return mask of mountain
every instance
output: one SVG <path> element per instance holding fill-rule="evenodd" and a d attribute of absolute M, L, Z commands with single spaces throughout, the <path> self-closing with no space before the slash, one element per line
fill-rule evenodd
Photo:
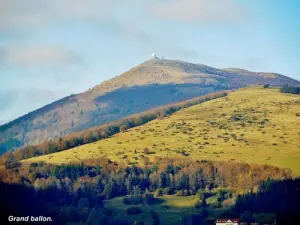
<path fill-rule="evenodd" d="M 156 119 L 143 125 L 135 127 L 102 140 L 55 153 L 27 159 L 22 162 L 41 162 L 57 164 L 100 158 L 105 156 L 114 161 L 141 165 L 147 158 L 152 162 L 155 158 L 172 159 L 183 156 L 193 160 L 231 161 L 237 163 L 251 163 L 263 165 L 271 165 L 282 168 L 290 168 L 296 177 L 300 175 L 300 154 L 299 109 L 300 99 L 299 95 L 282 93 L 276 88 L 249 87 L 230 92 L 227 96 L 208 101 L 183 109 L 163 119 Z"/>
<path fill-rule="evenodd" d="M 273 85 L 299 85 L 300 83 L 297 81 L 282 75 L 273 73 L 257 73 L 239 69 L 218 69 L 200 64 L 194 64 L 182 61 L 172 60 L 153 59 L 145 62 L 123 74 L 114 78 L 104 82 L 85 92 L 78 94 L 66 97 L 32 112 L 4 125 L 0 126 L 0 153 L 27 145 L 37 144 L 43 141 L 63 136 L 73 132 L 84 130 L 91 127 L 113 121 L 132 114 L 141 112 L 158 106 L 181 101 L 215 91 L 235 88 L 247 85 L 263 84 L 267 83 Z"/>

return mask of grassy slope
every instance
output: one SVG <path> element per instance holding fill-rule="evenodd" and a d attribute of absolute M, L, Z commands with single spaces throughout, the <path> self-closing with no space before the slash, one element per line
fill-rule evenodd
<path fill-rule="evenodd" d="M 24 160 L 28 162 L 37 161 L 44 161 L 48 163 L 65 163 L 75 160 L 93 158 L 105 155 L 114 160 L 121 160 L 126 154 L 132 161 L 136 161 L 131 157 L 136 157 L 140 160 L 140 155 L 145 155 L 142 150 L 146 147 L 157 154 L 148 155 L 149 157 L 160 156 L 179 156 L 181 151 L 187 152 L 192 159 L 229 160 L 242 161 L 260 164 L 270 164 L 281 167 L 291 168 L 296 175 L 300 175 L 300 117 L 295 114 L 300 112 L 300 96 L 280 93 L 277 89 L 247 88 L 231 93 L 228 97 L 214 100 L 182 110 L 163 120 L 155 120 L 145 125 L 131 129 L 127 132 L 118 134 L 110 138 L 93 143 L 50 155 Z"/>

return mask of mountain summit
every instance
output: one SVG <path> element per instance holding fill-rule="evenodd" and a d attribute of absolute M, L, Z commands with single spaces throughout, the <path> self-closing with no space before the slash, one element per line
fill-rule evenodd
<path fill-rule="evenodd" d="M 247 85 L 263 84 L 280 85 L 300 85 L 298 81 L 282 75 L 274 73 L 257 73 L 235 68 L 223 69 L 218 69 L 200 64 L 196 64 L 175 60 L 169 60 L 153 58 L 135 67 L 121 75 L 104 82 L 85 92 L 76 95 L 72 95 L 59 100 L 34 111 L 0 127 L 0 153 L 21 147 L 25 145 L 37 144 L 43 141 L 63 136 L 70 133 L 83 130 L 98 125 L 122 118 L 132 114 L 137 113 L 166 104 L 177 102 L 212 92 L 220 90 L 236 88 Z"/>

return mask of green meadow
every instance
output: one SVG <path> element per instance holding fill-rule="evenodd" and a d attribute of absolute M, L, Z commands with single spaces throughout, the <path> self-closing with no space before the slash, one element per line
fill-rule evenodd
<path fill-rule="evenodd" d="M 58 164 L 73 162 L 88 159 L 94 159 L 105 155 L 112 160 L 129 164 L 147 164 L 148 161 L 158 157 L 187 157 L 194 160 L 201 159 L 243 162 L 258 164 L 268 164 L 284 168 L 290 168 L 295 175 L 300 175 L 300 101 L 299 95 L 280 93 L 278 89 L 272 88 L 250 87 L 231 92 L 228 96 L 199 104 L 182 110 L 162 120 L 154 120 L 144 125 L 130 129 L 106 139 L 53 154 L 23 160 L 23 163 L 43 161 L 47 163 Z"/>

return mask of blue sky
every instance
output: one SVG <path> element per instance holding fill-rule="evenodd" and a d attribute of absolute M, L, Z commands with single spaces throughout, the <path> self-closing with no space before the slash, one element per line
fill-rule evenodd
<path fill-rule="evenodd" d="M 300 2 L 295 0 L 193 0 L 45 0 L 0 0 L 0 124 L 7 122 L 64 96 L 84 91 L 135 66 L 148 59 L 153 51 L 170 59 L 177 59 L 197 63 L 201 63 L 220 68 L 229 67 L 238 67 L 255 71 L 277 72 L 300 80 L 300 25 L 299 20 Z"/>

